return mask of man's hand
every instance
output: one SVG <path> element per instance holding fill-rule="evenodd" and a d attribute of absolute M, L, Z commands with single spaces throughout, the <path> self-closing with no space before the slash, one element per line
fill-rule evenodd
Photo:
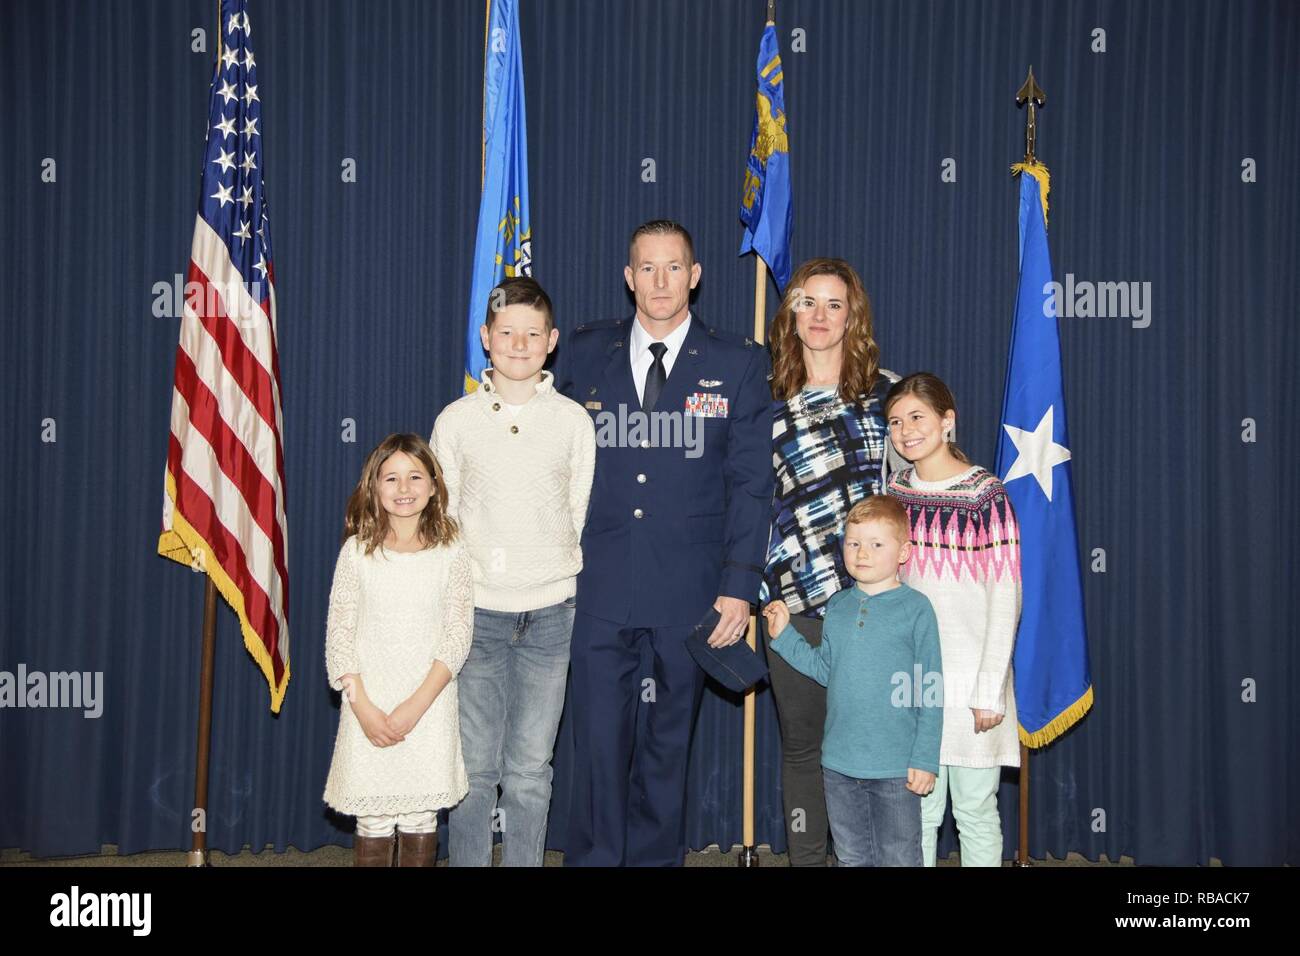
<path fill-rule="evenodd" d="M 775 640 L 790 622 L 790 615 L 787 604 L 780 600 L 774 600 L 763 607 L 763 613 L 766 621 L 769 636 Z"/>
<path fill-rule="evenodd" d="M 710 647 L 719 648 L 731 645 L 744 637 L 748 629 L 749 613 L 749 603 L 741 599 L 728 596 L 719 596 L 713 606 L 721 615 L 720 620 L 707 642 Z"/>

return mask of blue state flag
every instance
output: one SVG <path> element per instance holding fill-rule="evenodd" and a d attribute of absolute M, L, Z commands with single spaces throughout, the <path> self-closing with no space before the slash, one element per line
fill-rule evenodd
<path fill-rule="evenodd" d="M 739 255 L 754 251 L 764 260 L 783 292 L 791 272 L 789 247 L 793 212 L 787 122 L 784 105 L 783 74 L 774 22 L 768 22 L 762 35 L 757 62 L 756 110 L 739 214 L 745 230 Z"/>
<path fill-rule="evenodd" d="M 520 38 L 518 0 L 490 0 L 485 49 L 483 109 L 483 176 L 468 313 L 464 388 L 467 394 L 475 389 L 487 364 L 478 332 L 485 319 L 490 291 L 504 278 L 531 274 L 531 220 L 529 208 L 525 95 Z"/>
<path fill-rule="evenodd" d="M 1019 211 L 1020 275 L 1006 377 L 996 469 L 1015 510 L 1020 530 L 1023 606 L 1014 654 L 1014 682 L 1021 743 L 1040 748 L 1063 733 L 1092 707 L 1093 693 L 1088 660 L 1081 572 L 1071 477 L 1071 455 L 1064 398 L 1060 346 L 1045 221 L 1048 180 L 1047 168 L 1036 162 L 1013 166 L 1021 173 Z"/>

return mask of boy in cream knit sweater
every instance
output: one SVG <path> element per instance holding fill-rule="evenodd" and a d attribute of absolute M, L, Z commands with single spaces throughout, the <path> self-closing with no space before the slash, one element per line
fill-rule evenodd
<path fill-rule="evenodd" d="M 470 792 L 450 814 L 450 865 L 491 866 L 493 832 L 502 832 L 504 865 L 541 866 L 553 775 L 551 761 L 564 696 L 574 615 L 575 578 L 582 565 L 580 542 L 594 472 L 595 436 L 590 417 L 580 405 L 554 391 L 552 374 L 542 369 L 558 338 L 549 297 L 531 277 L 508 278 L 492 291 L 480 339 L 491 360 L 476 391 L 447 406 L 437 418 L 431 442 L 445 478 L 450 506 L 471 557 L 474 585 L 474 634 L 469 655 L 458 677 L 462 744 Z"/>

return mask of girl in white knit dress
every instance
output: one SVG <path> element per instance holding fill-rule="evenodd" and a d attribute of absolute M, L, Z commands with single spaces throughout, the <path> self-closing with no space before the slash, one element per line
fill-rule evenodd
<path fill-rule="evenodd" d="M 892 477 L 887 490 L 908 508 L 913 554 L 902 570 L 900 579 L 929 598 L 938 619 L 943 671 L 944 715 L 939 774 L 933 791 L 922 799 L 922 848 L 925 865 L 935 866 L 937 834 L 950 792 L 959 835 L 962 866 L 1001 866 L 1004 848 L 997 798 L 1001 766 L 1019 766 L 1019 748 L 1011 660 L 1021 604 L 1019 528 L 1010 500 L 997 476 L 971 463 L 951 441 L 957 412 L 952 394 L 943 382 L 929 373 L 916 373 L 899 380 L 887 394 L 883 408 L 894 448 L 913 464 Z"/>
<path fill-rule="evenodd" d="M 447 510 L 447 495 L 438 464 L 428 444 L 416 434 L 389 435 L 369 456 L 347 507 L 344 542 L 335 569 L 327 623 L 326 662 L 330 686 L 343 692 L 336 743 L 323 800 L 338 812 L 356 816 L 355 863 L 360 866 L 431 866 L 437 847 L 436 811 L 457 804 L 468 790 L 460 742 L 456 677 L 471 645 L 473 617 L 472 567 Z"/>

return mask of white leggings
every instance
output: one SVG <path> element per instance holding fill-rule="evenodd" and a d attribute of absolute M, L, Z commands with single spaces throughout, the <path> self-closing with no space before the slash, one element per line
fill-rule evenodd
<path fill-rule="evenodd" d="M 426 833 L 435 832 L 437 828 L 436 811 L 417 811 L 403 814 L 362 816 L 357 816 L 356 835 L 363 837 L 387 837 L 392 835 L 395 828 L 406 833 Z"/>

